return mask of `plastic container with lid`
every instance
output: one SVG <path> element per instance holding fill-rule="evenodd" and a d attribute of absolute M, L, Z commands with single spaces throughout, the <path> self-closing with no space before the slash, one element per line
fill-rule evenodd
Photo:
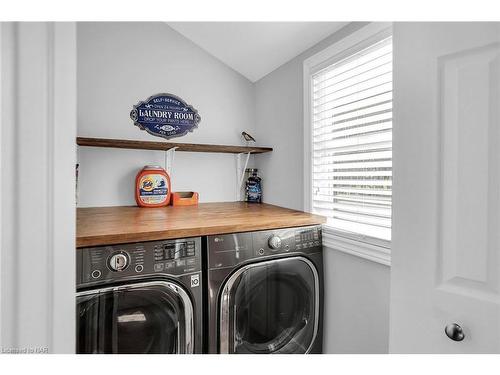
<path fill-rule="evenodd" d="M 166 206 L 170 203 L 171 187 L 170 177 L 166 171 L 159 166 L 146 166 L 136 175 L 136 182 L 135 197 L 137 205 L 141 207 L 159 207 Z"/>

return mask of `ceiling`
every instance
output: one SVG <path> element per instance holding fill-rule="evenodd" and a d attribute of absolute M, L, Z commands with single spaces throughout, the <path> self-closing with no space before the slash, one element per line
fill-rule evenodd
<path fill-rule="evenodd" d="M 168 25 L 217 58 L 253 82 L 258 80 L 344 26 L 347 22 L 168 22 Z"/>

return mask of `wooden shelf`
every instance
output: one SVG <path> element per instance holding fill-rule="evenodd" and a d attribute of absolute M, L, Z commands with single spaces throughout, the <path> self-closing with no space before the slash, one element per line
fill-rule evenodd
<path fill-rule="evenodd" d="M 143 141 L 117 139 L 95 138 L 77 137 L 76 141 L 79 146 L 115 148 L 129 149 L 160 150 L 165 151 L 177 147 L 175 151 L 198 152 L 229 153 L 237 154 L 250 152 L 254 154 L 258 154 L 273 151 L 273 149 L 269 147 L 253 147 L 222 145 L 200 144 L 165 142 Z"/>

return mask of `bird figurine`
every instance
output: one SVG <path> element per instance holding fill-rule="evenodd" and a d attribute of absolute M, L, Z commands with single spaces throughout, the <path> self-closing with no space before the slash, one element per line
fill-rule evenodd
<path fill-rule="evenodd" d="M 243 130 L 242 135 L 246 142 L 256 142 L 256 141 L 253 136 L 252 136 L 246 132 L 244 131 Z"/>

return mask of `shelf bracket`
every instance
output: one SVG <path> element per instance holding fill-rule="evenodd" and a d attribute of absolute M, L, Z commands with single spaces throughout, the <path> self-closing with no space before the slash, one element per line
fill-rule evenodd
<path fill-rule="evenodd" d="M 164 167 L 171 178 L 173 174 L 173 169 L 175 154 L 175 150 L 179 147 L 174 147 L 165 151 Z"/>
<path fill-rule="evenodd" d="M 250 152 L 236 154 L 236 162 L 237 166 L 236 171 L 237 183 L 236 190 L 237 188 L 236 195 L 236 200 L 238 201 L 242 200 L 242 192 L 243 182 L 245 174 L 245 171 L 247 168 L 251 151 L 248 151 Z M 246 156 L 246 158 L 244 164 L 243 163 L 243 157 Z"/>

